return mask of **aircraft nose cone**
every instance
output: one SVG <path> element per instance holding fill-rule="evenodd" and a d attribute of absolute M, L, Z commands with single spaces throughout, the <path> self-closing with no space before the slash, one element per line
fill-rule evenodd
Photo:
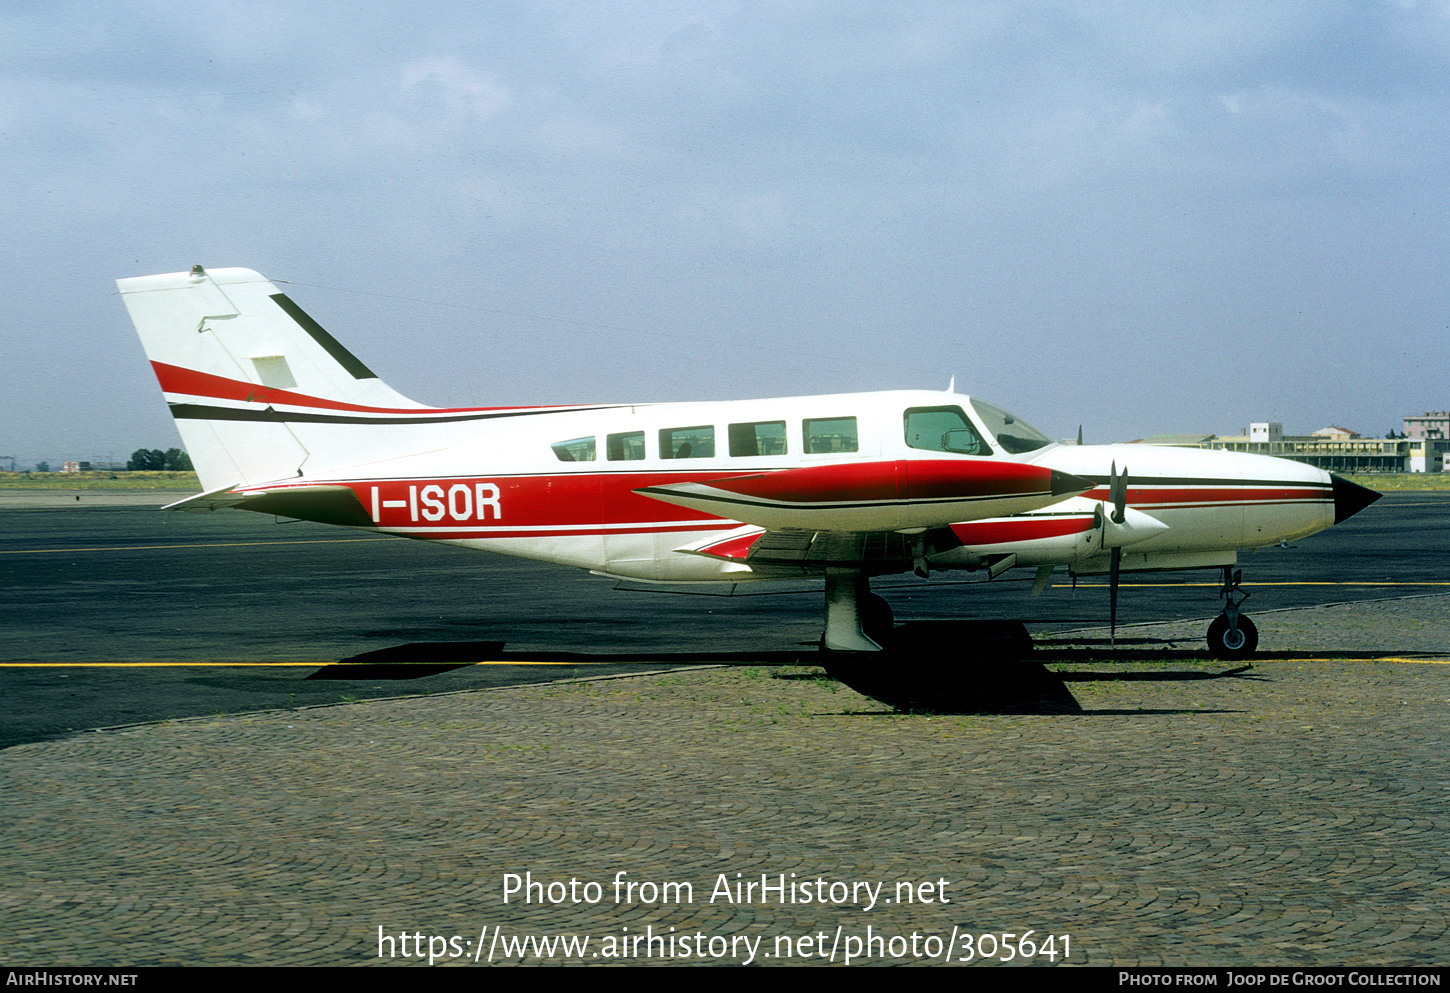
<path fill-rule="evenodd" d="M 1070 495 L 1085 492 L 1094 488 L 1097 484 L 1090 480 L 1068 473 L 1056 470 L 1051 470 L 1051 495 Z"/>
<path fill-rule="evenodd" d="M 1338 475 L 1331 474 L 1335 511 L 1335 524 L 1340 523 L 1381 498 L 1382 494 L 1354 483 Z"/>

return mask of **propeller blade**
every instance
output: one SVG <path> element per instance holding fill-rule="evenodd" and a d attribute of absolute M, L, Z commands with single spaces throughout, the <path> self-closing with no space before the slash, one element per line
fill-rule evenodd
<path fill-rule="evenodd" d="M 1112 521 L 1118 525 L 1124 523 L 1125 517 L 1128 470 L 1126 466 L 1120 476 L 1113 461 L 1110 479 L 1110 499 L 1113 505 Z"/>

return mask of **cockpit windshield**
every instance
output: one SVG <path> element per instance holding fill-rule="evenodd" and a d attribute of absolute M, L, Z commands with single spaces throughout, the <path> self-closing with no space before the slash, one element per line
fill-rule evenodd
<path fill-rule="evenodd" d="M 1040 431 L 1013 415 L 989 403 L 974 398 L 969 401 L 992 435 L 1007 453 L 1017 454 L 1033 451 L 1050 445 L 1054 442 Z"/>

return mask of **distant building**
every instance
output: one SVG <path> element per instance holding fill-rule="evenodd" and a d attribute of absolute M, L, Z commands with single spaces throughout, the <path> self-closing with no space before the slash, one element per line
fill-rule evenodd
<path fill-rule="evenodd" d="M 1450 439 L 1450 410 L 1439 412 L 1429 412 L 1419 415 L 1406 416 L 1403 420 L 1404 435 L 1411 439 L 1424 438 Z"/>
<path fill-rule="evenodd" d="M 1324 428 L 1308 436 L 1284 436 L 1279 422 L 1259 422 L 1250 425 L 1246 432 L 1238 436 L 1190 435 L 1157 435 L 1135 443 L 1214 449 L 1273 456 L 1301 462 L 1332 472 L 1447 472 L 1447 458 L 1450 454 L 1450 430 L 1444 437 L 1387 439 L 1365 438 L 1347 429 L 1336 427 Z"/>
<path fill-rule="evenodd" d="M 1132 444 L 1140 444 L 1173 447 L 1207 447 L 1207 443 L 1213 440 L 1218 436 L 1211 434 L 1169 434 L 1153 435 L 1146 438 L 1133 441 Z"/>
<path fill-rule="evenodd" d="M 93 471 L 91 462 L 87 461 L 68 461 L 63 463 L 60 472 L 65 473 L 72 473 Z"/>

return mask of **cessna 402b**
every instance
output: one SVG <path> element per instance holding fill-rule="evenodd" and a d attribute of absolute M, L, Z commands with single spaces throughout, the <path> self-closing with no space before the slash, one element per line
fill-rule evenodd
<path fill-rule="evenodd" d="M 205 491 L 168 509 L 239 508 L 582 567 L 604 576 L 644 581 L 735 583 L 808 577 L 825 579 L 825 647 L 835 651 L 878 651 L 891 628 L 889 607 L 867 587 L 871 577 L 914 570 L 984 569 L 993 578 L 1014 567 L 1036 568 L 1035 594 L 1046 588 L 1055 567 L 1110 576 L 1113 621 L 1120 571 L 1222 568 L 1227 606 L 1208 632 L 1210 648 L 1222 657 L 1252 654 L 1258 635 L 1236 601 L 1235 551 L 1296 539 L 1330 527 L 1378 499 L 1374 492 L 1304 464 L 1256 455 L 1152 447 L 1059 445 L 997 406 L 950 392 L 888 392 L 721 402 L 434 409 L 407 399 L 389 387 L 274 285 L 253 270 L 196 267 L 184 272 L 117 281 Z"/>

